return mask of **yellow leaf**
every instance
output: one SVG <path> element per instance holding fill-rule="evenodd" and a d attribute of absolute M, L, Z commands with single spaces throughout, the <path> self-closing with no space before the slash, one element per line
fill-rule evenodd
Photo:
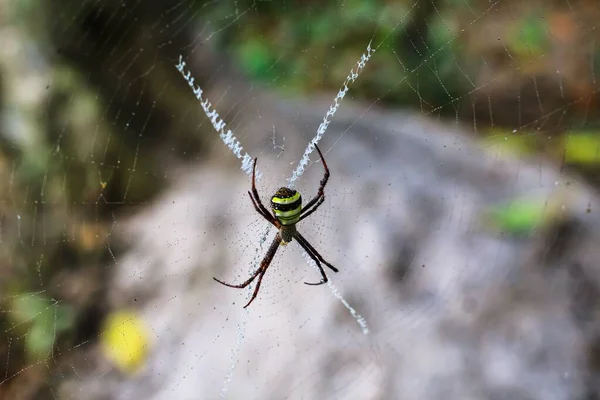
<path fill-rule="evenodd" d="M 129 374 L 137 372 L 144 364 L 147 358 L 148 350 L 148 330 L 142 319 L 138 317 L 135 313 L 127 311 L 118 311 L 108 316 L 103 329 L 101 339 L 101 346 L 103 354 L 109 359 L 122 371 Z"/>

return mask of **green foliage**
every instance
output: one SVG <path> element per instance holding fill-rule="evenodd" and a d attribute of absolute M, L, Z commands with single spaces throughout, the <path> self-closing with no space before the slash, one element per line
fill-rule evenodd
<path fill-rule="evenodd" d="M 36 190 L 41 186 L 44 176 L 47 172 L 48 167 L 49 151 L 43 144 L 39 143 L 27 147 L 28 151 L 22 153 L 16 173 L 17 173 L 17 182 L 24 182 L 29 185 L 35 185 Z"/>
<path fill-rule="evenodd" d="M 532 133 L 524 132 L 520 132 L 516 134 L 511 131 L 497 128 L 495 129 L 491 129 L 486 132 L 486 136 L 482 140 L 483 145 L 487 147 L 489 146 L 502 151 L 506 149 L 507 153 L 530 155 L 534 153 L 534 149 L 537 143 L 537 135 Z"/>
<path fill-rule="evenodd" d="M 363 72 L 364 80 L 353 86 L 353 90 L 359 97 L 382 96 L 389 102 L 411 104 L 420 96 L 423 100 L 419 105 L 430 109 L 451 103 L 459 96 L 461 86 L 466 80 L 456 61 L 457 49 L 450 44 L 456 33 L 456 24 L 451 15 L 432 14 L 432 20 L 427 22 L 428 30 L 419 41 L 421 47 L 418 51 L 406 37 L 405 28 L 412 23 L 411 16 L 416 12 L 412 2 L 404 1 L 388 2 L 356 0 L 342 2 L 307 2 L 300 5 L 293 2 L 256 2 L 252 1 L 224 2 L 203 10 L 210 21 L 219 21 L 218 26 L 237 20 L 215 38 L 220 48 L 229 48 L 247 75 L 265 82 L 277 81 L 279 87 L 310 93 L 316 88 L 320 90 L 336 90 L 347 75 L 349 65 L 355 62 L 357 53 L 362 53 L 370 39 L 374 44 L 385 43 L 378 49 L 377 57 L 367 71 Z M 409 72 L 420 65 L 418 74 Z M 415 96 L 414 90 L 419 90 L 419 96 Z M 344 68 L 335 68 L 340 63 Z M 348 63 L 340 62 L 347 59 Z"/>
<path fill-rule="evenodd" d="M 560 220 L 563 210 L 569 207 L 570 199 L 569 192 L 563 189 L 557 189 L 544 198 L 532 197 L 514 199 L 508 202 L 496 205 L 487 210 L 484 214 L 485 219 L 484 222 L 487 227 L 491 229 L 512 235 L 527 235 L 548 227 Z"/>
<path fill-rule="evenodd" d="M 262 78 L 269 78 L 268 68 L 275 62 L 274 53 L 270 52 L 264 41 L 258 40 L 255 38 L 251 38 L 247 41 L 240 44 L 236 51 L 240 63 L 244 70 L 254 76 Z"/>
<path fill-rule="evenodd" d="M 545 207 L 544 203 L 527 200 L 517 200 L 510 203 L 497 206 L 490 211 L 489 215 L 494 226 L 503 231 L 510 233 L 529 233 L 539 226 L 544 221 L 545 211 Z"/>
<path fill-rule="evenodd" d="M 600 165 L 600 135 L 596 132 L 570 132 L 565 136 L 564 145 L 564 154 L 565 162 L 571 164 L 577 164 L 585 166 L 596 166 Z"/>
<path fill-rule="evenodd" d="M 506 204 L 499 205 L 488 211 L 489 223 L 495 228 L 501 231 L 513 234 L 523 234 L 530 233 L 544 223 L 547 215 L 545 202 L 530 200 L 519 199 Z"/>
<path fill-rule="evenodd" d="M 530 14 L 521 19 L 517 19 L 514 30 L 508 41 L 508 47 L 510 52 L 517 55 L 520 58 L 538 57 L 547 53 L 550 44 L 549 42 L 547 26 L 543 16 L 538 14 Z"/>
<path fill-rule="evenodd" d="M 11 304 L 11 316 L 15 324 L 16 329 L 24 332 L 26 336 L 25 349 L 27 357 L 30 361 L 36 361 L 44 359 L 50 355 L 56 341 L 60 334 L 71 329 L 74 325 L 75 319 L 75 313 L 72 307 L 68 305 L 64 305 L 38 294 L 18 296 Z"/>

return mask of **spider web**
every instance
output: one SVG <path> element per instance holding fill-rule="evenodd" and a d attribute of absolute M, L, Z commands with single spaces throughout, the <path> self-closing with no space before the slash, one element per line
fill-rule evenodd
<path fill-rule="evenodd" d="M 0 4 L 0 146 L 0 311 L 0 398 L 110 399 L 153 398 L 361 399 L 380 398 L 523 398 L 568 399 L 598 396 L 598 316 L 600 285 L 597 245 L 600 235 L 596 189 L 600 150 L 597 132 L 598 4 L 590 1 L 474 2 L 465 0 L 374 2 L 214 1 L 66 1 L 44 5 L 13 0 Z M 297 228 L 340 273 L 326 269 L 330 285 L 305 286 L 321 277 L 312 262 L 296 243 L 280 247 L 251 306 L 243 310 L 255 286 L 239 290 L 215 284 L 212 276 L 234 284 L 244 281 L 257 268 L 277 232 L 255 212 L 248 196 L 253 157 L 258 157 L 258 190 L 264 205 L 281 185 L 297 188 L 306 202 L 315 195 L 324 171 L 312 146 L 318 143 L 331 171 L 324 204 Z"/>

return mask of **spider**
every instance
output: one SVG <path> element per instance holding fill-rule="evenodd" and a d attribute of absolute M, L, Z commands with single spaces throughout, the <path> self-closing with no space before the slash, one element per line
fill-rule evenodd
<path fill-rule="evenodd" d="M 277 233 L 259 267 L 247 281 L 237 285 L 229 284 L 213 277 L 214 280 L 226 286 L 241 289 L 247 287 L 258 276 L 258 281 L 251 298 L 244 308 L 248 307 L 256 298 L 263 278 L 280 245 L 286 245 L 295 238 L 301 246 L 315 262 L 320 271 L 322 278 L 320 282 L 315 283 L 303 282 L 308 285 L 320 285 L 329 281 L 322 266 L 321 262 L 337 273 L 338 269 L 326 261 L 304 237 L 296 230 L 296 224 L 315 212 L 325 199 L 324 190 L 330 175 L 326 162 L 319 148 L 315 143 L 315 147 L 319 154 L 325 171 L 316 196 L 303 207 L 301 194 L 295 190 L 285 187 L 280 187 L 271 198 L 272 216 L 261 202 L 255 183 L 255 175 L 257 158 L 254 159 L 252 178 L 252 190 L 248 192 L 255 210 L 264 218 L 278 229 Z"/>

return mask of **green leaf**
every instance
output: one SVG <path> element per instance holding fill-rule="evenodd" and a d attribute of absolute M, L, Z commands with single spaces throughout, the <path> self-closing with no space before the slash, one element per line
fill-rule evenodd
<path fill-rule="evenodd" d="M 54 324 L 53 319 L 49 318 L 38 318 L 28 331 L 25 349 L 29 360 L 32 361 L 38 361 L 48 357 L 53 347 L 55 337 Z"/>
<path fill-rule="evenodd" d="M 28 336 L 33 329 L 33 337 L 37 342 L 29 344 L 34 352 L 40 348 L 44 348 L 43 341 L 37 336 L 41 336 L 41 330 L 47 331 L 54 337 L 63 332 L 72 328 L 75 322 L 76 314 L 72 306 L 65 304 L 59 304 L 44 297 L 36 294 L 37 295 L 22 296 L 13 301 L 12 307 L 10 315 L 18 325 L 22 325 L 23 332 L 28 331 Z"/>
<path fill-rule="evenodd" d="M 352 0 L 345 2 L 344 8 L 341 8 L 341 17 L 354 26 L 359 21 L 368 21 L 373 19 L 381 9 L 381 5 L 372 0 Z M 330 20 L 329 25 L 334 25 Z"/>
<path fill-rule="evenodd" d="M 544 223 L 548 216 L 547 208 L 545 202 L 530 200 L 516 200 L 511 203 L 497 206 L 492 208 L 488 213 L 489 221 L 494 228 L 510 233 L 528 233 L 534 230 Z"/>
<path fill-rule="evenodd" d="M 519 134 L 515 134 L 510 131 L 495 128 L 488 131 L 486 136 L 481 141 L 484 146 L 515 154 L 525 154 L 525 155 L 533 153 L 534 143 L 536 136 L 527 132 L 519 132 Z"/>
<path fill-rule="evenodd" d="M 240 62 L 245 70 L 250 74 L 257 77 L 266 77 L 268 74 L 267 70 L 274 60 L 269 49 L 262 40 L 250 39 L 241 45 L 237 52 Z"/>
<path fill-rule="evenodd" d="M 35 294 L 33 295 L 25 295 L 17 298 L 13 301 L 11 309 L 11 317 L 18 323 L 25 323 L 34 321 L 37 317 L 47 309 L 50 304 L 48 300 L 41 296 Z"/>
<path fill-rule="evenodd" d="M 68 305 L 58 305 L 56 312 L 56 319 L 55 323 L 57 332 L 61 332 L 72 328 L 75 322 L 75 312 L 72 306 Z"/>
<path fill-rule="evenodd" d="M 548 51 L 549 43 L 546 23 L 541 15 L 529 15 L 520 20 L 512 34 L 508 40 L 508 46 L 510 51 L 518 56 L 526 58 L 534 57 L 538 57 L 544 54 Z"/>
<path fill-rule="evenodd" d="M 565 156 L 565 162 L 572 164 L 595 165 L 600 164 L 600 134 L 593 132 L 583 132 L 577 133 L 571 132 L 565 136 L 564 148 Z"/>

